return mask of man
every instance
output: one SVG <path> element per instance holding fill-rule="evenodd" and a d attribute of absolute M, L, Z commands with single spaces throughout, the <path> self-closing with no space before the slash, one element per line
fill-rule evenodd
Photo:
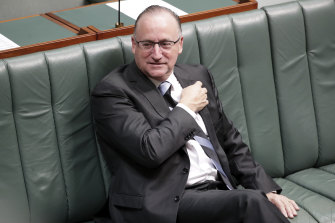
<path fill-rule="evenodd" d="M 113 222 L 179 223 L 252 222 L 289 222 L 285 217 L 294 217 L 298 208 L 295 202 L 279 194 L 281 188 L 267 175 L 262 167 L 253 161 L 248 148 L 242 141 L 240 135 L 228 120 L 223 112 L 212 77 L 204 66 L 176 65 L 178 55 L 182 52 L 183 40 L 179 18 L 170 10 L 157 6 L 150 6 L 138 17 L 132 39 L 132 49 L 135 59 L 133 63 L 118 68 L 104 78 L 97 86 L 92 95 L 93 111 L 96 123 L 98 139 L 107 161 L 112 175 L 110 191 L 109 210 Z M 247 189 L 237 190 L 235 180 Z"/>

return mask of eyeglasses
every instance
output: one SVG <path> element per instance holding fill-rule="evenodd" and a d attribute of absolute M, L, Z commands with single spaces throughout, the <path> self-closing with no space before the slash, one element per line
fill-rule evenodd
<path fill-rule="evenodd" d="M 156 43 L 157 44 L 158 44 L 161 49 L 165 50 L 169 50 L 179 41 L 181 37 L 179 35 L 179 38 L 175 41 L 161 41 L 157 42 L 149 41 L 137 41 L 135 37 L 134 38 L 135 41 L 142 50 L 149 51 L 153 49 Z"/>

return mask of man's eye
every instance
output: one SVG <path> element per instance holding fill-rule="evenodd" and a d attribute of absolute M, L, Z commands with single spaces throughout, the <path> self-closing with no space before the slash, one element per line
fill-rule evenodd
<path fill-rule="evenodd" d="M 152 43 L 148 42 L 142 42 L 142 46 L 145 47 L 151 47 L 152 45 Z"/>
<path fill-rule="evenodd" d="M 159 44 L 163 47 L 168 47 L 172 46 L 172 43 L 170 42 L 162 42 Z"/>

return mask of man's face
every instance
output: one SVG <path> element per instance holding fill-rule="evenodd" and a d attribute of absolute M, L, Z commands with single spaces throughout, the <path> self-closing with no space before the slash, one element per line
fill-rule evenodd
<path fill-rule="evenodd" d="M 143 73 L 149 77 L 156 80 L 161 81 L 165 81 L 169 77 L 173 70 L 175 64 L 177 60 L 179 54 L 182 52 L 183 40 L 179 31 L 177 22 L 175 20 L 171 15 L 165 12 L 160 13 L 143 15 L 137 24 L 136 36 L 136 40 L 132 36 L 132 51 L 134 55 L 136 64 Z M 152 49 L 149 50 L 141 48 L 136 41 L 149 41 L 156 42 L 167 41 L 171 41 L 175 42 L 180 36 L 180 40 L 168 50 L 163 49 L 157 44 L 154 45 Z"/>

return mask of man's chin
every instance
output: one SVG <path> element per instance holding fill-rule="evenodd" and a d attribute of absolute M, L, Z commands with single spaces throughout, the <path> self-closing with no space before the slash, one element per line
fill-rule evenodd
<path fill-rule="evenodd" d="M 148 76 L 153 79 L 163 81 L 167 79 L 169 75 L 167 71 L 168 70 L 152 70 L 148 72 Z"/>

